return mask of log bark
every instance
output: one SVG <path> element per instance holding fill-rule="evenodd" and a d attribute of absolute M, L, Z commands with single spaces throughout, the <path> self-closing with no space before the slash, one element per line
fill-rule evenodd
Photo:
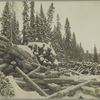
<path fill-rule="evenodd" d="M 23 72 L 20 68 L 16 67 L 16 71 L 23 76 L 26 81 L 31 84 L 31 89 L 33 87 L 40 95 L 44 96 L 48 96 L 46 92 L 45 94 L 45 91 L 44 91 L 34 82 Z"/>
<path fill-rule="evenodd" d="M 30 77 L 35 78 L 44 79 L 46 76 L 40 73 L 38 73 L 34 72 L 31 76 L 30 74 Z"/>
<path fill-rule="evenodd" d="M 33 74 L 35 74 L 33 73 L 37 71 L 41 68 L 40 67 L 39 65 L 35 70 L 33 70 L 26 75 L 31 76 Z"/>
<path fill-rule="evenodd" d="M 53 92 L 58 92 L 56 91 L 61 90 L 61 86 L 57 84 L 53 83 L 49 83 L 48 86 L 49 89 L 55 91 Z"/>
<path fill-rule="evenodd" d="M 34 81 L 35 83 L 37 83 L 37 84 L 48 84 L 48 83 L 55 83 L 55 84 L 71 84 L 71 85 L 75 85 L 79 83 L 82 83 L 82 81 L 79 80 L 78 81 L 75 81 L 73 79 L 69 79 L 69 78 L 44 78 L 41 76 L 41 79 L 40 79 L 40 75 L 36 77 L 39 77 L 39 79 L 32 79 L 32 81 Z M 22 79 L 19 78 L 19 79 L 15 79 L 19 81 L 22 81 Z M 84 81 L 83 82 L 84 82 Z"/>
<path fill-rule="evenodd" d="M 68 68 L 69 71 L 77 75 L 82 75 L 82 74 L 76 71 L 69 69 Z"/>
<path fill-rule="evenodd" d="M 55 98 L 55 97 L 60 95 L 62 97 L 68 94 L 69 92 L 74 91 L 87 84 L 91 82 L 91 80 L 88 80 L 88 81 L 81 83 L 75 86 L 72 86 L 60 91 L 53 94 L 47 97 L 47 99 Z"/>
<path fill-rule="evenodd" d="M 83 93 L 88 94 L 94 96 L 96 96 L 95 88 L 86 86 L 82 86 L 81 88 L 83 92 Z"/>
<path fill-rule="evenodd" d="M 6 63 L 2 64 L 0 66 L 0 71 L 4 68 L 8 66 L 8 64 Z"/>

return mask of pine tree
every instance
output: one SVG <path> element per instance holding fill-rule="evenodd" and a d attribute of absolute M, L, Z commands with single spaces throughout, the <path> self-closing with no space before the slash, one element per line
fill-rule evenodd
<path fill-rule="evenodd" d="M 30 39 L 29 40 L 30 36 L 30 32 L 29 29 L 30 31 L 29 26 L 29 15 L 28 14 L 29 10 L 28 3 L 29 2 L 25 1 L 23 3 L 24 8 L 23 13 L 23 31 L 22 29 L 23 37 L 23 44 L 27 43 Z"/>
<path fill-rule="evenodd" d="M 68 19 L 67 17 L 65 24 L 65 32 L 64 45 L 65 50 L 66 54 L 66 58 L 70 59 L 72 54 L 71 47 L 72 49 L 71 42 L 71 37 L 70 24 Z"/>
<path fill-rule="evenodd" d="M 10 10 L 9 6 L 10 8 L 9 2 L 6 2 L 3 12 L 2 18 L 1 22 L 2 21 L 1 23 L 2 27 L 1 34 L 4 35 L 9 39 L 11 39 L 11 15 Z"/>
<path fill-rule="evenodd" d="M 96 45 L 94 47 L 94 55 L 93 60 L 94 62 L 98 62 L 98 57 Z"/>

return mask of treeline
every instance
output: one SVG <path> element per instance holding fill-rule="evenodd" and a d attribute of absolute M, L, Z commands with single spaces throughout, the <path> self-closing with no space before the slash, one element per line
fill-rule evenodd
<path fill-rule="evenodd" d="M 60 17 L 58 13 L 56 19 L 56 23 L 53 27 L 53 21 L 55 10 L 54 4 L 52 2 L 50 5 L 46 14 L 45 15 L 44 10 L 42 5 L 41 3 L 40 10 L 38 13 L 35 13 L 35 2 L 33 1 L 27 2 L 29 1 L 24 1 L 23 4 L 23 11 L 22 15 L 23 19 L 23 28 L 20 34 L 19 27 L 19 23 L 17 19 L 16 18 L 16 14 L 14 10 L 13 9 L 13 3 L 11 7 L 11 3 L 7 2 L 6 3 L 3 11 L 1 23 L 2 27 L 1 30 L 1 34 L 6 36 L 12 43 L 17 44 L 23 44 L 23 45 L 28 43 L 29 42 L 44 42 L 46 43 L 51 42 L 52 45 L 57 54 L 57 59 L 61 61 L 68 61 L 72 60 L 77 61 L 91 61 L 98 62 L 98 57 L 96 47 L 95 45 L 94 49 L 94 55 L 88 52 L 87 50 L 85 53 L 81 43 L 78 44 L 76 39 L 75 32 L 71 32 L 71 28 L 70 23 L 67 17 L 65 23 L 64 29 L 65 27 L 65 32 L 63 37 L 62 35 L 61 28 Z"/>

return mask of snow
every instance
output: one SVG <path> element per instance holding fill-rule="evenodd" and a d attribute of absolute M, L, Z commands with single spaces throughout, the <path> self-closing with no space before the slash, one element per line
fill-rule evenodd
<path fill-rule="evenodd" d="M 18 47 L 26 51 L 27 52 L 33 57 L 33 53 L 31 49 L 26 45 L 17 45 Z"/>
<path fill-rule="evenodd" d="M 28 92 L 21 89 L 16 83 L 13 77 L 12 76 L 8 76 L 8 78 L 11 84 L 14 89 L 15 93 L 15 96 L 11 98 L 15 98 L 13 99 L 18 98 L 16 99 L 21 98 L 29 99 L 30 97 L 30 99 L 35 98 L 45 98 L 41 96 L 35 91 L 28 91 Z"/>
<path fill-rule="evenodd" d="M 33 46 L 37 45 L 38 47 L 42 47 L 44 43 L 45 45 L 44 49 L 47 50 L 47 48 L 51 48 L 51 52 L 55 57 L 56 55 L 56 53 L 53 48 L 50 42 L 47 44 L 48 43 L 38 42 L 29 42 L 28 45 L 29 46 L 35 47 Z"/>

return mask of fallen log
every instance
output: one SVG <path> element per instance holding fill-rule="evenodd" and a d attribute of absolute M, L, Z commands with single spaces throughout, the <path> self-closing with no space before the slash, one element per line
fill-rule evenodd
<path fill-rule="evenodd" d="M 62 97 L 67 95 L 69 92 L 74 91 L 87 84 L 91 82 L 93 80 L 89 80 L 87 81 L 74 86 L 69 87 L 63 90 L 57 92 L 47 97 L 47 99 L 54 98 L 58 96 Z"/>
<path fill-rule="evenodd" d="M 82 86 L 81 89 L 83 93 L 88 94 L 94 96 L 96 96 L 95 88 L 86 86 Z"/>
<path fill-rule="evenodd" d="M 61 86 L 57 84 L 53 83 L 50 83 L 47 85 L 49 89 L 54 91 L 55 92 L 59 91 L 60 89 L 61 91 Z"/>
<path fill-rule="evenodd" d="M 0 64 L 3 64 L 4 63 L 4 59 L 0 58 Z"/>
<path fill-rule="evenodd" d="M 62 84 L 67 84 L 76 85 L 76 84 L 84 82 L 84 81 L 79 80 L 75 80 L 71 78 L 66 78 L 68 77 L 64 78 L 47 78 L 37 73 L 35 73 L 34 76 L 36 78 L 36 77 L 40 79 L 38 79 L 31 79 L 36 83 L 44 84 L 42 83 L 46 84 L 44 83 L 49 83 Z M 19 78 L 18 80 L 18 77 L 16 80 L 21 81 L 23 80 Z"/>
<path fill-rule="evenodd" d="M 77 75 L 82 75 L 82 74 L 76 71 L 69 69 L 67 70 Z"/>
<path fill-rule="evenodd" d="M 43 74 L 34 72 L 32 75 L 30 75 L 31 78 L 35 78 L 44 79 L 46 76 Z"/>
<path fill-rule="evenodd" d="M 0 40 L 2 40 L 6 42 L 9 42 L 9 39 L 2 35 L 0 35 Z"/>
<path fill-rule="evenodd" d="M 27 74 L 29 76 L 31 76 L 33 74 L 35 74 L 33 73 L 41 69 L 48 70 L 48 68 L 39 64 L 33 62 L 32 65 L 38 67 Z"/>
<path fill-rule="evenodd" d="M 0 71 L 4 68 L 8 66 L 8 64 L 6 63 L 2 64 L 0 66 Z"/>
<path fill-rule="evenodd" d="M 39 65 L 38 67 L 27 74 L 29 76 L 31 76 L 33 74 L 35 74 L 33 73 L 37 71 L 41 68 L 40 67 Z"/>
<path fill-rule="evenodd" d="M 23 72 L 20 68 L 16 67 L 16 71 L 23 76 L 26 81 L 31 84 L 31 88 L 35 89 L 40 95 L 44 96 L 48 96 L 46 92 L 45 94 L 45 91 L 44 91 L 34 82 Z"/>

